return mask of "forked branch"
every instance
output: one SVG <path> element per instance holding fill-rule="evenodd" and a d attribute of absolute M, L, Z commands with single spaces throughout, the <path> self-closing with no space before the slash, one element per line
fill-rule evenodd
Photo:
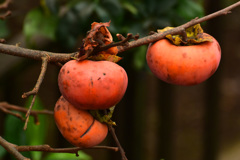
<path fill-rule="evenodd" d="M 33 151 L 51 152 L 58 153 L 73 153 L 77 155 L 75 156 L 78 156 L 78 152 L 79 150 L 90 149 L 107 149 L 115 151 L 118 151 L 118 147 L 100 146 L 96 146 L 89 148 L 74 147 L 72 148 L 53 148 L 48 145 L 44 145 L 26 146 L 19 146 L 11 143 L 7 141 L 3 138 L 0 135 L 0 145 L 2 146 L 18 160 L 30 160 L 30 159 L 23 156 L 20 152 Z"/>
<path fill-rule="evenodd" d="M 25 116 L 24 118 L 21 114 L 17 113 L 18 112 L 24 113 L 26 114 L 28 111 L 28 109 L 15 105 L 10 104 L 6 102 L 0 102 L 0 111 L 4 112 L 4 113 L 12 115 L 18 118 L 23 121 L 25 121 Z M 34 117 L 34 120 L 35 124 L 39 124 L 38 114 L 44 114 L 53 115 L 53 111 L 45 110 L 31 110 L 30 115 Z M 13 111 L 18 111 L 16 112 Z"/>
<path fill-rule="evenodd" d="M 8 8 L 10 3 L 11 3 L 11 0 L 4 0 L 6 1 L 1 4 L 0 5 L 0 10 L 5 9 L 7 9 Z M 0 15 L 0 19 L 2 19 L 2 20 L 6 19 L 6 16 L 7 18 L 10 14 L 11 16 L 11 12 L 12 11 L 8 10 L 6 12 Z"/>
<path fill-rule="evenodd" d="M 44 78 L 45 74 L 47 70 L 48 58 L 49 60 L 48 56 L 44 56 L 46 57 L 42 57 L 42 62 L 41 71 L 39 77 L 35 86 L 32 91 L 27 92 L 22 95 L 22 98 L 26 98 L 31 95 L 33 95 L 33 98 L 27 113 L 26 114 L 26 119 L 24 127 L 25 131 L 27 127 L 27 125 L 29 118 L 30 113 L 33 106 L 38 92 Z"/>
<path fill-rule="evenodd" d="M 213 13 L 205 16 L 201 18 L 196 18 L 180 26 L 167 31 L 161 33 L 157 33 L 129 42 L 128 45 L 123 46 L 123 43 L 115 42 L 114 47 L 117 44 L 119 52 L 120 53 L 130 49 L 133 48 L 148 44 L 154 42 L 163 38 L 167 35 L 170 34 L 176 34 L 180 33 L 181 35 L 182 30 L 194 25 L 204 22 L 217 17 L 231 13 L 231 10 L 239 6 L 240 6 L 240 0 L 232 5 L 229 6 L 223 9 Z M 47 54 L 49 58 L 48 62 L 66 62 L 68 61 L 77 54 L 77 52 L 71 53 L 56 53 L 43 51 L 27 49 L 12 45 L 2 44 L 0 42 L 0 53 L 12 55 L 22 57 L 29 58 L 37 60 L 42 60 L 42 57 L 46 56 L 46 54 Z M 110 48 L 113 47 L 113 44 L 109 44 L 101 48 L 101 47 L 96 51 L 100 51 L 99 52 Z"/>

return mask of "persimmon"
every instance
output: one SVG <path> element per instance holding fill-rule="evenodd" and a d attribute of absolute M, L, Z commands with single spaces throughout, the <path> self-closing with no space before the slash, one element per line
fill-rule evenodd
<path fill-rule="evenodd" d="M 86 148 L 94 146 L 100 143 L 104 140 L 107 135 L 108 131 L 108 128 L 106 124 L 101 123 L 93 118 L 91 114 L 88 111 L 75 108 L 72 104 L 70 104 L 62 95 L 56 103 L 54 111 L 54 116 L 56 124 L 61 133 L 65 139 L 75 146 L 79 147 L 83 147 Z"/>
<path fill-rule="evenodd" d="M 206 36 L 210 37 L 211 41 L 206 41 L 198 44 L 182 46 L 177 46 L 172 43 L 167 39 L 162 39 L 154 43 L 149 44 L 146 57 L 148 65 L 153 74 L 162 80 L 166 82 L 171 84 L 182 85 L 195 85 L 200 83 L 206 80 L 215 73 L 219 65 L 221 57 L 221 49 L 219 44 L 215 38 L 205 33 L 202 34 Z"/>
<path fill-rule="evenodd" d="M 78 108 L 83 109 L 93 110 L 100 109 L 107 109 L 117 104 L 121 100 L 125 93 L 127 86 L 128 82 L 128 78 L 126 72 L 122 67 L 115 63 L 108 61 L 98 61 L 84 60 L 82 61 L 72 60 L 64 64 L 59 73 L 58 79 L 58 83 L 60 91 L 65 99 Z"/>

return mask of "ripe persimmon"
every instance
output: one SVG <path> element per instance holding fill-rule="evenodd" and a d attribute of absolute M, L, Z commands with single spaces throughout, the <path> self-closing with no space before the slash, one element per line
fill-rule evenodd
<path fill-rule="evenodd" d="M 221 57 L 221 49 L 218 42 L 211 36 L 204 33 L 203 34 L 211 37 L 211 41 L 208 41 L 197 44 L 186 46 L 177 46 L 173 44 L 167 39 L 162 39 L 156 42 L 149 45 L 146 57 L 148 65 L 153 74 L 162 80 L 166 82 L 171 84 L 182 85 L 195 85 L 200 83 L 204 81 L 214 74 L 217 69 L 219 65 Z"/>
<path fill-rule="evenodd" d="M 108 131 L 108 128 L 106 124 L 101 123 L 93 118 L 93 117 L 88 111 L 75 108 L 72 104 L 70 104 L 62 95 L 57 102 L 55 106 L 54 113 L 55 122 L 58 128 L 65 139 L 75 146 L 79 147 L 83 147 L 86 148 L 94 146 L 100 143 L 104 140 L 107 135 Z"/>
<path fill-rule="evenodd" d="M 115 63 L 108 61 L 98 61 L 84 60 L 82 61 L 72 60 L 64 64 L 59 73 L 58 79 L 58 83 L 60 91 L 65 99 L 75 106 L 81 109 L 95 110 L 98 109 L 107 109 L 117 104 L 121 100 L 125 93 L 127 86 L 128 82 L 128 78 L 126 72 L 122 67 Z"/>

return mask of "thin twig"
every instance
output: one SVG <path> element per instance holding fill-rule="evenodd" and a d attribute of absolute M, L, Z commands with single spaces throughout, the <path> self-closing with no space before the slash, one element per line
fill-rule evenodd
<path fill-rule="evenodd" d="M 15 146 L 8 142 L 0 136 L 0 145 L 2 146 L 11 154 L 18 160 L 30 160 L 30 159 L 23 156 L 15 147 Z"/>
<path fill-rule="evenodd" d="M 14 147 L 20 152 L 35 151 L 51 152 L 60 153 L 76 153 L 76 155 L 79 150 L 90 149 L 107 149 L 115 151 L 118 151 L 118 147 L 102 146 L 96 146 L 89 148 L 76 147 L 70 148 L 53 148 L 46 144 L 44 145 L 28 146 L 18 146 Z"/>
<path fill-rule="evenodd" d="M 26 120 L 22 117 L 23 116 L 18 113 L 13 112 L 5 108 L 3 108 L 0 104 L 0 110 L 5 113 L 8 114 L 12 115 L 18 118 L 23 121 Z"/>
<path fill-rule="evenodd" d="M 10 11 L 5 12 L 4 14 L 0 15 L 0 19 L 3 20 L 5 19 L 13 13 Z"/>
<path fill-rule="evenodd" d="M 44 145 L 26 146 L 18 146 L 7 141 L 0 136 L 0 145 L 2 146 L 11 154 L 18 160 L 30 160 L 30 159 L 23 156 L 20 152 L 35 151 L 49 152 L 60 153 L 75 153 L 77 157 L 78 156 L 78 152 L 79 150 L 90 149 L 107 149 L 115 151 L 115 152 L 118 151 L 118 147 L 102 146 L 96 146 L 89 148 L 76 147 L 68 148 L 53 148 L 48 145 Z"/>
<path fill-rule="evenodd" d="M 0 9 L 7 9 L 9 5 L 11 2 L 11 0 L 6 0 L 4 3 L 0 4 Z M 0 15 L 0 19 L 5 20 L 3 19 L 7 19 L 5 18 L 9 16 L 10 14 L 11 16 L 11 11 L 9 10 L 4 13 L 5 14 Z"/>
<path fill-rule="evenodd" d="M 128 160 L 125 154 L 125 152 L 120 143 L 115 132 L 115 130 L 112 125 L 108 125 L 110 133 L 111 133 L 114 140 L 119 149 L 122 159 L 123 160 Z"/>
<path fill-rule="evenodd" d="M 182 25 L 167 31 L 161 33 L 157 33 L 152 35 L 141 38 L 135 41 L 129 42 L 129 45 L 127 46 L 119 46 L 118 49 L 118 53 L 123 52 L 132 48 L 139 47 L 139 46 L 148 44 L 154 42 L 163 38 L 167 35 L 170 34 L 178 34 L 180 33 L 185 29 L 195 25 L 209 20 L 215 18 L 219 16 L 225 15 L 231 13 L 230 10 L 231 10 L 239 6 L 240 6 L 240 0 L 232 5 L 229 6 L 223 9 L 213 13 L 205 16 L 201 18 L 196 18 Z"/>
<path fill-rule="evenodd" d="M 23 121 L 25 121 L 25 119 L 22 115 L 15 112 L 12 111 L 15 111 L 21 112 L 23 113 L 27 113 L 28 111 L 28 109 L 18 106 L 10 104 L 9 104 L 6 102 L 0 102 L 0 110 L 5 113 L 8 114 L 10 114 L 18 118 Z M 30 115 L 34 117 L 34 120 L 37 125 L 39 123 L 38 118 L 38 114 L 46 114 L 53 115 L 53 111 L 45 110 L 31 110 Z"/>
<path fill-rule="evenodd" d="M 116 136 L 115 130 L 111 124 L 107 124 L 110 132 L 116 144 L 117 145 L 122 158 L 122 160 L 128 160 L 125 154 L 125 152 L 121 145 L 119 140 L 118 139 L 117 134 Z M 104 114 L 107 115 L 108 114 L 107 110 L 104 110 Z M 116 107 L 112 108 L 113 109 Z M 111 114 L 113 114 L 112 112 Z"/>
<path fill-rule="evenodd" d="M 5 43 L 7 41 L 4 39 L 0 38 L 0 43 Z"/>
<path fill-rule="evenodd" d="M 24 126 L 24 130 L 28 129 L 27 128 L 27 126 L 29 119 L 30 114 L 33 106 L 35 102 L 36 96 L 37 95 L 34 95 L 29 108 L 27 112 L 25 117 L 26 117 L 25 123 Z"/>
<path fill-rule="evenodd" d="M 22 98 L 26 98 L 31 95 L 36 95 L 38 92 L 44 78 L 46 71 L 47 71 L 48 57 L 46 56 L 47 57 L 42 57 L 42 62 L 41 71 L 38 79 L 37 82 L 34 87 L 33 90 L 29 91 L 30 92 L 23 93 Z"/>
<path fill-rule="evenodd" d="M 138 34 L 134 36 L 130 33 L 128 33 L 126 38 L 120 34 L 117 34 L 118 39 L 122 40 L 120 41 L 111 43 L 107 45 L 103 45 L 95 48 L 90 54 L 94 54 L 98 52 L 103 51 L 116 46 L 128 46 L 129 42 L 128 41 L 132 39 L 136 40 L 140 37 L 139 36 Z"/>
<path fill-rule="evenodd" d="M 1 4 L 0 5 L 0 9 L 4 9 L 8 8 L 9 4 L 13 1 L 11 0 L 6 0 Z"/>
<path fill-rule="evenodd" d="M 32 108 L 35 102 L 36 96 L 38 92 L 40 87 L 45 75 L 47 68 L 48 60 L 48 56 L 44 56 L 46 57 L 42 57 L 42 62 L 41 71 L 39 77 L 35 86 L 32 91 L 27 92 L 22 95 L 22 98 L 25 98 L 31 95 L 33 95 L 33 100 L 32 98 L 31 104 L 29 108 L 27 113 L 26 114 L 26 119 L 24 127 L 24 130 L 26 130 L 29 119 L 29 116 Z"/>

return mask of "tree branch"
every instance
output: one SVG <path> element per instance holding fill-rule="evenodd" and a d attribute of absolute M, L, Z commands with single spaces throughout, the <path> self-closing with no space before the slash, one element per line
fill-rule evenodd
<path fill-rule="evenodd" d="M 127 46 L 120 46 L 118 47 L 119 53 L 122 52 L 123 52 L 132 48 L 139 47 L 139 46 L 148 44 L 154 42 L 163 38 L 167 35 L 170 34 L 181 34 L 181 32 L 187 28 L 188 28 L 199 23 L 201 23 L 217 17 L 220 16 L 225 15 L 232 12 L 231 11 L 231 10 L 239 6 L 240 6 L 240 1 L 223 9 L 208 15 L 201 18 L 196 18 L 182 25 L 162 33 L 156 33 L 152 35 L 141 38 L 135 41 L 129 42 L 129 45 Z"/>
<path fill-rule="evenodd" d="M 170 34 L 181 34 L 182 30 L 199 23 L 201 23 L 217 17 L 220 16 L 228 14 L 233 9 L 239 6 L 240 6 L 240 1 L 223 9 L 213 13 L 205 16 L 201 18 L 196 18 L 182 25 L 170 30 L 166 31 L 162 33 L 156 33 L 152 35 L 147 36 L 134 41 L 128 42 L 130 43 L 126 46 L 125 46 L 121 43 L 116 42 L 118 46 L 119 52 L 120 53 L 130 49 L 133 48 L 148 44 L 154 42 L 163 38 L 167 35 Z M 56 53 L 44 51 L 35 50 L 27 49 L 12 45 L 2 44 L 0 42 L 0 53 L 16 56 L 34 59 L 37 60 L 42 60 L 42 57 L 46 56 L 46 54 L 47 54 L 49 58 L 48 62 L 66 62 L 68 61 L 77 54 L 77 52 L 71 53 Z M 110 43 L 108 47 L 107 45 L 103 47 L 98 49 L 99 52 L 107 49 L 112 47 L 112 43 L 111 45 Z"/>
<path fill-rule="evenodd" d="M 8 8 L 9 4 L 13 1 L 11 0 L 6 0 L 1 4 L 0 5 L 0 9 L 4 9 Z"/>
<path fill-rule="evenodd" d="M 4 14 L 0 15 L 0 19 L 2 20 L 6 19 L 9 15 L 11 15 L 12 12 L 10 11 L 6 11 Z"/>
<path fill-rule="evenodd" d="M 32 108 L 35 102 L 36 97 L 42 82 L 44 78 L 45 74 L 47 70 L 48 58 L 49 60 L 48 55 L 44 56 L 46 57 L 42 57 L 42 62 L 41 71 L 38 79 L 35 86 L 32 91 L 27 92 L 22 95 L 22 98 L 26 98 L 31 95 L 33 95 L 33 98 L 27 113 L 26 114 L 26 119 L 24 127 L 24 130 L 26 130 L 28 121 L 29 120 L 29 116 Z"/>
<path fill-rule="evenodd" d="M 0 136 L 0 145 L 2 146 L 11 154 L 18 160 L 30 160 L 30 159 L 23 156 L 15 147 L 16 146 L 8 142 Z"/>
<path fill-rule="evenodd" d="M 101 146 L 96 146 L 89 148 L 76 147 L 70 148 L 53 148 L 46 144 L 44 145 L 28 146 L 15 146 L 15 147 L 19 152 L 34 151 L 50 152 L 61 153 L 75 153 L 77 156 L 77 152 L 80 150 L 91 149 L 107 149 L 115 151 L 115 152 L 118 151 L 118 147 Z"/>
<path fill-rule="evenodd" d="M 25 119 L 21 114 L 13 112 L 12 110 L 24 113 L 27 113 L 28 111 L 28 109 L 18 106 L 10 104 L 9 104 L 6 102 L 0 102 L 0 110 L 5 113 L 8 114 L 10 114 L 18 118 L 23 121 L 25 121 Z M 45 110 L 38 110 L 40 111 L 35 110 L 31 110 L 30 115 L 34 117 L 35 124 L 39 124 L 38 115 L 39 114 L 46 114 L 53 115 L 53 111 Z"/>
<path fill-rule="evenodd" d="M 12 1 L 13 0 L 6 0 L 1 4 L 0 5 L 0 9 L 7 9 L 9 5 Z M 11 15 L 11 11 L 7 10 L 9 11 L 7 11 L 3 14 L 0 15 L 0 19 L 4 20 L 4 19 L 10 15 Z"/>
<path fill-rule="evenodd" d="M 48 145 L 44 145 L 26 146 L 18 146 L 9 142 L 8 142 L 0 136 L 0 145 L 2 146 L 11 154 L 18 160 L 30 160 L 30 159 L 23 156 L 20 152 L 35 151 L 49 152 L 60 153 L 75 153 L 77 157 L 78 156 L 78 152 L 79 150 L 90 149 L 107 149 L 115 151 L 115 152 L 118 151 L 118 147 L 100 146 L 96 146 L 89 148 L 74 147 L 70 148 L 53 148 Z"/>
<path fill-rule="evenodd" d="M 56 53 L 44 51 L 28 49 L 20 47 L 16 45 L 1 44 L 0 42 L 0 53 L 11 55 L 15 56 L 28 58 L 36 60 L 42 60 L 42 57 L 44 57 L 47 55 L 49 59 L 48 58 L 48 62 L 66 62 L 70 60 L 77 52 L 71 53 Z"/>
<path fill-rule="evenodd" d="M 125 152 L 120 143 L 115 132 L 115 130 L 112 125 L 108 125 L 110 133 L 111 133 L 113 138 L 119 149 L 122 159 L 123 160 L 128 160 L 125 154 Z"/>
<path fill-rule="evenodd" d="M 36 95 L 38 92 L 40 87 L 45 75 L 47 68 L 48 61 L 48 57 L 42 57 L 42 62 L 41 71 L 38 79 L 37 82 L 34 87 L 33 90 L 32 90 L 28 92 L 23 93 L 22 98 L 26 98 L 31 95 Z"/>

